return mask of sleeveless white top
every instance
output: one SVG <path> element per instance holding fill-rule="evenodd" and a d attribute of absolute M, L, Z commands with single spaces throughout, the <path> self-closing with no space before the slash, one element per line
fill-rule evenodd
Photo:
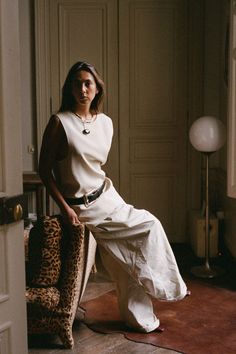
<path fill-rule="evenodd" d="M 54 171 L 58 186 L 61 192 L 64 197 L 79 197 L 91 191 L 100 187 L 104 181 L 105 177 L 105 173 L 101 167 L 106 162 L 111 145 L 113 133 L 113 125 L 111 119 L 103 113 L 98 114 L 93 122 L 89 123 L 86 123 L 86 128 L 90 129 L 90 133 L 86 135 L 82 133 L 84 126 L 81 120 L 73 112 L 67 111 L 69 112 L 61 112 L 57 113 L 57 116 L 60 120 L 63 126 L 68 142 L 68 155 L 62 160 L 58 161 Z"/>

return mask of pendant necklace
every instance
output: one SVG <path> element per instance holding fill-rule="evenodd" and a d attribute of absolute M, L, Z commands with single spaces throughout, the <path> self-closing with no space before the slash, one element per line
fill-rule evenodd
<path fill-rule="evenodd" d="M 82 134 L 86 135 L 90 134 L 90 130 L 87 128 L 86 127 L 85 123 L 86 124 L 88 124 L 92 123 L 93 119 L 93 118 L 90 120 L 89 121 L 85 119 L 85 120 L 79 115 L 77 113 L 73 113 L 79 118 L 80 118 L 81 121 L 83 125 L 84 130 L 83 128 L 82 133 Z"/>
<path fill-rule="evenodd" d="M 82 121 L 84 129 L 83 129 L 82 133 L 85 135 L 86 135 L 90 134 L 90 130 L 89 129 L 85 127 L 85 123 L 86 122 Z"/>

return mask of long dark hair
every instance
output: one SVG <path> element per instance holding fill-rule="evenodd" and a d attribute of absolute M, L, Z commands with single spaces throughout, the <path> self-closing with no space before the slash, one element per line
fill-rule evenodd
<path fill-rule="evenodd" d="M 76 101 L 72 93 L 72 83 L 75 78 L 77 73 L 82 70 L 87 71 L 93 76 L 97 86 L 98 92 L 92 101 L 90 109 L 91 113 L 98 113 L 104 97 L 104 83 L 101 78 L 94 66 L 86 62 L 79 61 L 72 66 L 68 73 L 62 89 L 62 96 L 61 105 L 59 111 L 62 112 L 74 109 Z"/>

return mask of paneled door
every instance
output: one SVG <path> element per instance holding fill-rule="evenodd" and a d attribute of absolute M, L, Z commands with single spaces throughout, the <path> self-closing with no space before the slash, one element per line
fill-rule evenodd
<path fill-rule="evenodd" d="M 10 198 L 13 204 L 9 205 L 5 198 L 22 194 L 21 119 L 19 115 L 20 110 L 20 57 L 19 44 L 18 1 L 0 0 L 0 31 L 1 35 L 0 46 L 0 118 L 0 354 L 24 354 L 28 353 L 27 346 L 26 315 L 25 288 L 24 249 L 23 221 L 14 221 L 22 218 L 22 206 Z"/>
<path fill-rule="evenodd" d="M 188 76 L 187 59 L 188 55 L 187 30 L 187 0 L 177 0 L 154 1 L 146 0 L 120 0 L 119 17 L 119 78 L 120 88 L 119 92 L 120 152 L 120 180 L 121 192 L 129 202 L 138 207 L 147 209 L 160 219 L 171 241 L 182 242 L 185 236 L 186 210 L 187 172 L 187 90 Z"/>
<path fill-rule="evenodd" d="M 107 89 L 104 110 L 113 120 L 115 134 L 107 171 L 126 201 L 140 208 L 148 209 L 160 219 L 171 241 L 180 242 L 185 241 L 186 233 L 187 203 L 196 192 L 189 193 L 187 199 L 187 159 L 188 77 L 189 63 L 188 58 L 189 42 L 188 23 L 192 22 L 196 33 L 202 33 L 199 29 L 201 18 L 198 14 L 203 1 L 171 0 L 85 0 L 36 0 L 36 49 L 38 124 L 38 140 L 40 146 L 42 133 L 51 113 L 58 109 L 60 100 L 60 91 L 68 69 L 76 60 L 85 60 L 93 63 L 103 76 Z M 196 106 L 200 107 L 201 86 L 198 82 L 196 66 L 201 64 L 198 49 L 198 37 L 194 36 L 194 56 L 190 62 L 192 74 L 194 78 L 194 88 L 191 92 L 193 98 L 197 97 L 198 102 L 192 99 L 190 110 L 192 116 Z"/>

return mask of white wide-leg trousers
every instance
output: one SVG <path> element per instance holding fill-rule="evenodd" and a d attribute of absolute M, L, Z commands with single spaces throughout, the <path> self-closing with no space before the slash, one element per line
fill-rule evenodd
<path fill-rule="evenodd" d="M 112 280 L 116 283 L 116 289 L 118 302 L 120 313 L 122 319 L 128 326 L 138 330 L 142 332 L 149 332 L 153 330 L 159 326 L 160 322 L 159 320 L 153 312 L 153 307 L 152 302 L 150 296 L 146 292 L 143 286 L 140 285 L 128 272 L 124 270 L 122 266 L 100 245 L 99 248 L 103 263 L 104 267 L 108 271 L 110 275 Z"/>
<path fill-rule="evenodd" d="M 139 210 L 128 204 L 127 205 L 111 185 L 102 195 L 98 202 L 93 204 L 88 209 L 75 207 L 82 222 L 85 222 L 97 241 L 99 247 L 101 258 L 106 269 L 116 284 L 118 301 L 121 315 L 127 325 L 143 332 L 150 332 L 159 326 L 159 320 L 153 312 L 151 297 L 152 296 L 162 301 L 173 301 L 180 300 L 186 296 L 187 290 L 186 286 L 180 274 L 174 255 L 162 226 L 159 220 L 146 210 Z M 114 197 L 117 201 L 116 206 L 106 214 L 104 210 L 107 201 L 114 200 Z"/>

